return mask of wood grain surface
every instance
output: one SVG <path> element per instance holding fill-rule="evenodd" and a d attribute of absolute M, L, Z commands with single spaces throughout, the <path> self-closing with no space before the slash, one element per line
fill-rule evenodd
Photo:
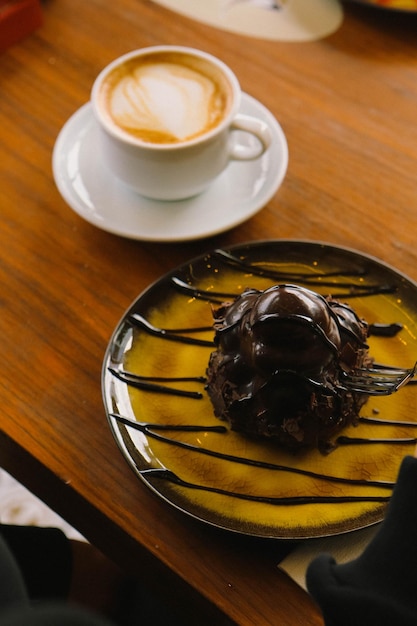
<path fill-rule="evenodd" d="M 0 446 L 0 463 L 116 561 L 153 581 L 174 607 L 186 600 L 192 624 L 322 625 L 320 613 L 308 596 L 276 568 L 283 545 L 234 535 L 203 526 L 163 503 L 138 481 L 118 450 L 105 420 L 100 386 L 101 366 L 108 341 L 123 312 L 144 288 L 174 267 L 210 248 L 248 241 L 279 238 L 317 240 L 350 247 L 378 257 L 417 281 L 417 16 L 377 10 L 346 2 L 344 23 L 333 36 L 311 43 L 281 43 L 235 35 L 178 16 L 148 0 L 58 0 L 43 1 L 44 24 L 38 31 L 0 56 L 0 254 L 2 370 L 0 380 L 2 403 Z M 59 195 L 52 176 L 51 157 L 54 143 L 63 124 L 88 99 L 95 75 L 112 59 L 132 49 L 162 43 L 199 47 L 222 58 L 236 73 L 244 90 L 269 108 L 282 125 L 289 144 L 289 167 L 284 183 L 266 207 L 246 223 L 215 238 L 180 244 L 148 243 L 124 239 L 95 228 L 73 212 Z"/>

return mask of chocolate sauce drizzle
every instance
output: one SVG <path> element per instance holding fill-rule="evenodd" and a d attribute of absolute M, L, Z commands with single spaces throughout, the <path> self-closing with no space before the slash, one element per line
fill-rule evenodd
<path fill-rule="evenodd" d="M 174 483 L 184 488 L 193 489 L 227 496 L 249 501 L 283 506 L 313 504 L 329 504 L 355 502 L 376 502 L 385 503 L 389 501 L 390 496 L 307 496 L 283 496 L 277 497 L 269 496 L 259 496 L 252 494 L 245 494 L 214 487 L 197 484 L 185 481 L 169 470 L 161 468 L 157 469 L 142 470 L 140 474 L 147 478 L 151 477 L 166 480 Z"/>
<path fill-rule="evenodd" d="M 143 316 L 134 312 L 128 317 L 128 321 L 134 326 L 140 328 L 149 334 L 154 336 L 158 336 L 164 339 L 180 343 L 186 343 L 192 345 L 197 345 L 205 347 L 214 347 L 214 340 L 205 340 L 191 337 L 186 334 L 190 334 L 204 332 L 213 332 L 213 326 L 208 326 L 189 328 L 173 329 L 159 328 L 154 326 Z M 402 325 L 397 323 L 383 324 L 369 324 L 368 336 L 377 336 L 391 338 L 396 336 L 402 329 Z M 224 293 L 223 294 L 217 293 L 225 298 L 232 296 Z M 212 299 L 209 301 L 213 302 L 216 301 Z M 202 293 L 197 291 L 195 294 Z"/>
<path fill-rule="evenodd" d="M 369 325 L 368 334 L 370 336 L 377 336 L 391 338 L 395 337 L 402 329 L 402 325 L 398 323 L 383 324 L 381 323 L 374 323 Z"/>
<path fill-rule="evenodd" d="M 332 297 L 336 299 L 348 299 L 378 295 L 383 294 L 395 293 L 396 289 L 394 286 L 386 285 L 379 286 L 375 285 L 352 284 L 348 285 L 343 283 L 339 285 L 333 282 L 324 283 L 323 281 L 318 281 L 303 279 L 302 281 L 304 285 L 319 287 L 327 286 L 338 287 L 344 287 L 347 289 L 342 292 L 332 292 Z M 171 279 L 173 285 L 179 290 L 193 297 L 215 303 L 220 304 L 227 300 L 235 299 L 240 294 L 237 292 L 221 292 L 201 290 L 179 278 L 174 276 Z M 283 284 L 280 280 L 280 284 Z"/>
<path fill-rule="evenodd" d="M 380 285 L 366 285 L 360 282 L 353 282 L 349 283 L 343 282 L 327 281 L 322 279 L 337 277 L 362 277 L 366 275 L 366 271 L 362 268 L 353 268 L 349 270 L 344 270 L 338 269 L 326 272 L 312 273 L 314 272 L 285 272 L 271 269 L 257 264 L 249 263 L 225 250 L 220 249 L 216 249 L 213 253 L 212 257 L 223 262 L 230 268 L 235 268 L 241 272 L 250 273 L 255 276 L 269 278 L 278 283 L 297 283 L 301 282 L 305 285 L 319 287 L 336 287 L 345 289 L 342 293 L 332 293 L 332 297 L 337 298 L 350 298 L 392 293 L 396 293 L 396 287 L 390 284 Z M 185 289 L 187 284 L 177 279 L 173 278 L 179 288 Z M 235 297 L 240 294 L 225 294 L 229 297 Z M 199 294 L 208 293 L 197 290 Z M 222 295 L 218 293 L 215 295 Z"/>
<path fill-rule="evenodd" d="M 227 428 L 220 426 L 166 425 L 138 422 L 113 412 L 110 416 L 116 420 L 143 433 L 148 437 L 177 447 L 230 462 L 269 470 L 302 475 L 328 482 L 371 487 L 376 487 L 391 490 L 394 486 L 393 482 L 364 479 L 356 479 L 339 476 L 328 475 L 300 468 L 271 463 L 240 456 L 226 454 L 213 450 L 161 435 L 159 431 L 172 431 L 195 432 L 205 431 L 224 434 L 228 432 Z M 342 499 L 342 501 L 368 500 L 366 496 L 349 496 L 349 500 Z M 309 496 L 297 498 L 301 503 L 316 501 Z M 275 503 L 287 502 L 288 498 L 274 498 Z M 239 497 L 243 495 L 228 491 L 228 495 Z M 331 501 L 341 501 L 339 497 L 334 496 Z M 258 499 L 254 496 L 243 496 L 248 499 Z M 162 475 L 158 477 L 168 478 L 168 476 Z M 385 501 L 385 496 L 378 501 Z M 194 488 L 200 488 L 197 484 Z M 188 483 L 189 488 L 192 483 Z M 323 501 L 320 497 L 319 502 Z"/>
<path fill-rule="evenodd" d="M 363 423 L 367 423 L 375 425 L 390 425 L 404 427 L 408 427 L 417 428 L 417 422 L 404 421 L 396 420 L 390 420 L 378 418 L 362 416 L 358 420 Z M 411 381 L 407 384 L 409 384 L 413 381 Z"/>
<path fill-rule="evenodd" d="M 212 327 L 189 328 L 177 329 L 162 329 L 154 326 L 141 315 L 137 313 L 133 313 L 128 318 L 130 323 L 135 326 L 144 330 L 149 334 L 156 336 L 162 337 L 166 340 L 207 347 L 214 347 L 214 340 L 209 341 L 186 336 L 187 333 L 196 333 L 204 331 L 212 330 Z"/>
<path fill-rule="evenodd" d="M 229 431 L 225 426 L 183 425 L 174 425 L 146 423 L 139 422 L 113 412 L 110 417 L 127 426 L 140 431 L 147 437 L 200 454 L 221 459 L 225 461 L 274 471 L 298 474 L 329 482 L 392 490 L 394 486 L 392 482 L 327 475 L 303 469 L 222 453 L 172 438 L 162 433 L 171 431 L 194 432 L 212 432 L 225 436 Z M 302 283 L 307 286 L 332 287 L 333 298 L 352 298 L 394 293 L 397 287 L 387 284 L 369 286 L 355 280 L 349 283 L 326 280 L 336 277 L 362 278 L 366 273 L 364 269 L 338 270 L 320 273 L 296 272 L 282 272 L 244 261 L 227 251 L 218 249 L 213 253 L 212 257 L 237 271 L 267 278 L 280 283 Z M 387 502 L 391 496 L 370 495 L 312 496 L 266 497 L 229 491 L 224 489 L 186 482 L 167 468 L 148 468 L 139 472 L 144 477 L 168 481 L 187 489 L 203 490 L 245 500 L 278 505 L 299 505 L 312 503 L 369 502 Z M 118 364 L 109 366 L 109 372 L 118 379 L 130 386 L 145 391 L 179 396 L 193 400 L 203 399 L 203 393 L 174 387 L 168 384 L 190 382 L 205 384 L 206 380 L 204 376 L 177 377 L 147 377 L 123 370 Z M 154 326 L 141 314 L 134 312 L 128 316 L 128 321 L 132 326 L 161 339 L 213 349 L 214 340 L 192 337 L 196 333 L 213 332 L 213 326 L 189 328 L 159 328 Z M 172 276 L 170 280 L 172 286 L 178 291 L 194 298 L 218 304 L 237 297 L 239 293 L 210 291 L 202 290 L 177 276 Z M 338 445 L 400 444 L 409 445 L 417 443 L 417 438 L 377 439 L 355 438 L 340 436 L 337 440 Z M 369 325 L 369 335 L 392 338 L 403 328 L 399 323 Z M 394 425 L 417 428 L 417 423 L 392 421 L 361 416 L 360 422 L 378 425 Z M 333 293 L 335 287 L 341 289 L 340 293 Z"/>
<path fill-rule="evenodd" d="M 155 392 L 163 394 L 172 395 L 196 399 L 202 399 L 203 395 L 201 392 L 189 391 L 157 384 L 159 382 L 189 382 L 206 383 L 206 378 L 201 376 L 199 377 L 147 377 L 138 375 L 121 369 L 116 367 L 108 367 L 110 373 L 123 382 L 137 389 Z"/>
<path fill-rule="evenodd" d="M 359 444 L 364 445 L 381 444 L 388 445 L 386 444 L 396 445 L 413 444 L 417 444 L 417 438 L 385 438 L 387 439 L 353 437 L 339 436 L 336 441 L 338 445 L 357 445 Z"/>

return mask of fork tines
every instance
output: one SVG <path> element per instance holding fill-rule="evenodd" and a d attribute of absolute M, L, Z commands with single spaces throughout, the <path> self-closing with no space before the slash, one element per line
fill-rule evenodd
<path fill-rule="evenodd" d="M 372 395 L 389 395 L 397 391 L 411 380 L 415 376 L 417 369 L 417 362 L 413 368 L 399 368 L 379 364 L 375 364 L 370 368 L 359 368 L 349 373 L 344 373 L 342 380 L 345 387 L 351 391 Z"/>

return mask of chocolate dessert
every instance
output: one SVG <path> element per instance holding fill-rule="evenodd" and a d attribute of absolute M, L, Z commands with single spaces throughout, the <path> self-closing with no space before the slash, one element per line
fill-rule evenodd
<path fill-rule="evenodd" d="M 355 369 L 369 366 L 372 362 L 367 345 L 368 324 L 357 316 L 350 306 L 296 285 L 277 285 L 262 291 L 248 288 L 232 302 L 225 303 L 214 311 L 215 349 L 211 354 L 207 371 L 207 390 L 217 417 L 228 422 L 232 430 L 239 431 L 253 437 L 269 438 L 291 450 L 303 447 L 316 447 L 325 453 L 333 448 L 332 438 L 346 426 L 357 422 L 360 410 L 367 399 L 367 394 L 351 391 L 344 383 L 344 376 Z"/>

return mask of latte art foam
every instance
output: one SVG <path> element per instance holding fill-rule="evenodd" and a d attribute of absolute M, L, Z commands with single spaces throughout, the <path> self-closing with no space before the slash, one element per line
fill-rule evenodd
<path fill-rule="evenodd" d="M 187 141 L 203 134 L 220 123 L 228 109 L 230 99 L 228 86 L 225 80 L 217 79 L 214 73 L 205 72 L 199 67 L 188 66 L 179 55 L 179 58 L 145 58 L 133 59 L 112 71 L 102 86 L 108 114 L 115 125 L 137 138 L 151 143 L 177 143 Z"/>

